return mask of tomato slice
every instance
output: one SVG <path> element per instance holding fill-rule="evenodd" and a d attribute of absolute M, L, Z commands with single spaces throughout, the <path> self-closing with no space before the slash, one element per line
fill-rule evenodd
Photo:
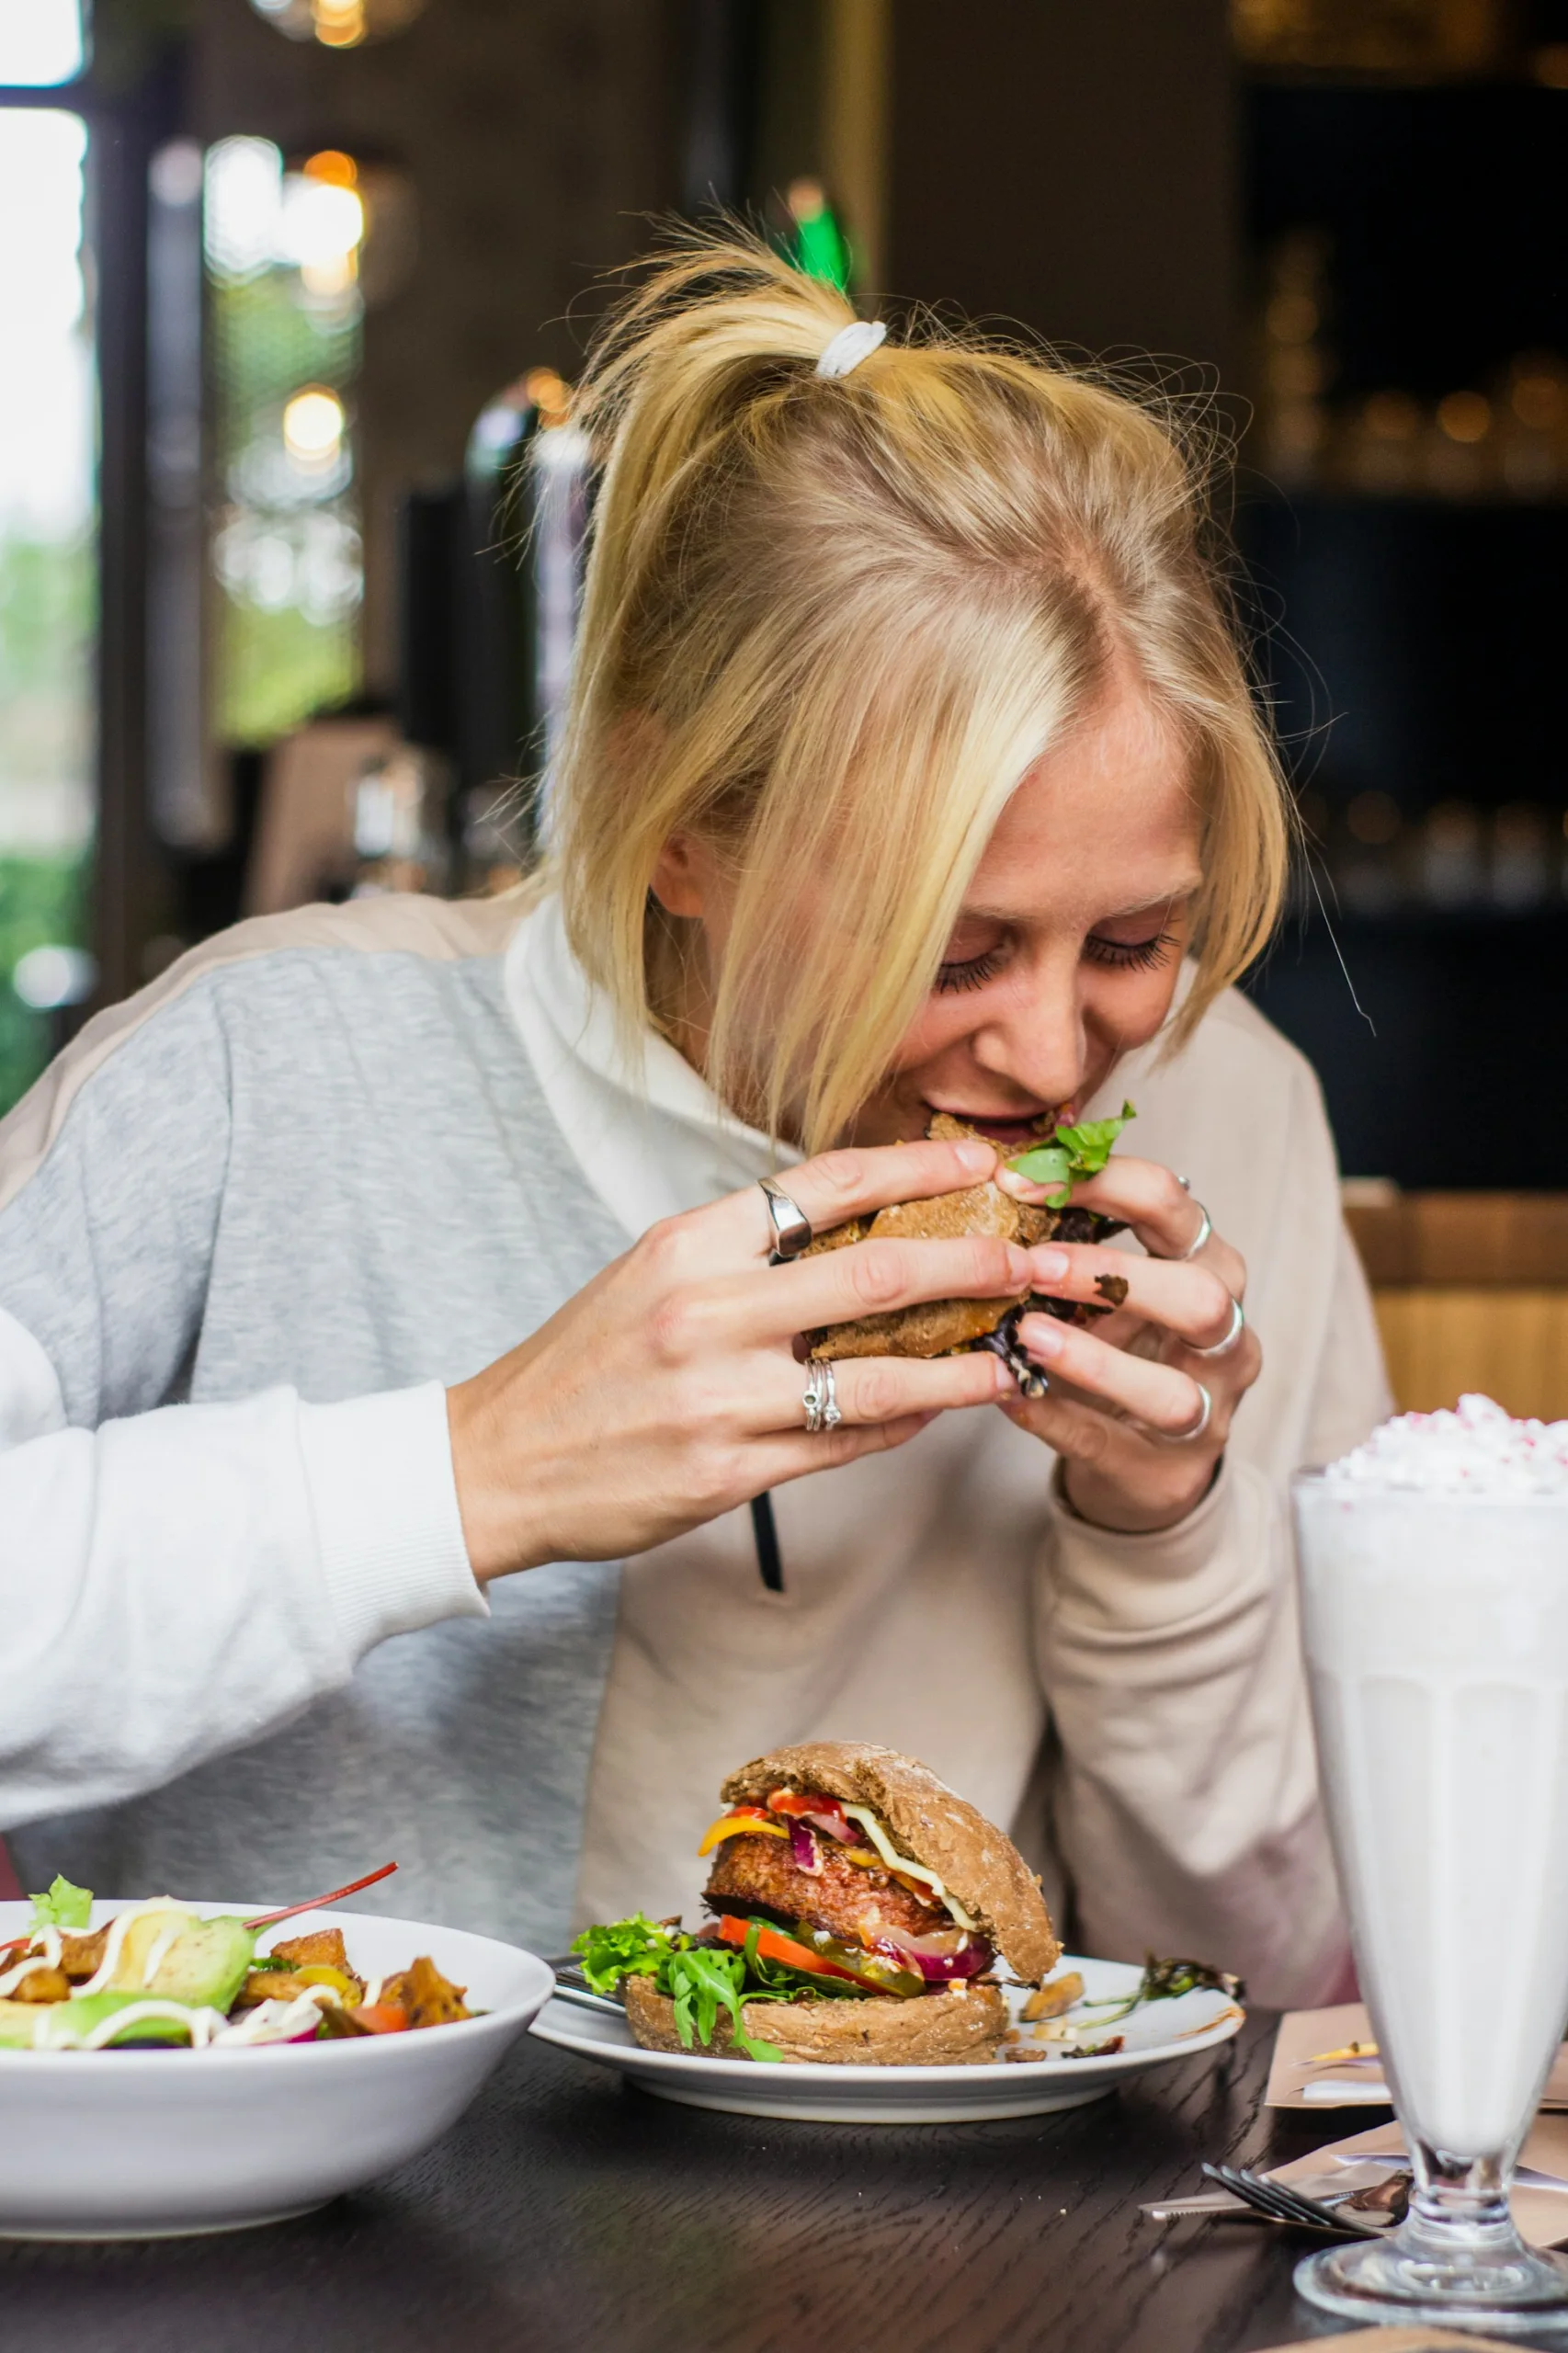
<path fill-rule="evenodd" d="M 840 1978 L 881 1992 L 886 1990 L 869 1976 L 828 1960 L 774 1927 L 763 1926 L 756 1947 L 759 1957 L 802 1972 Z M 723 1915 L 719 1923 L 720 1937 L 725 1943 L 744 1949 L 754 1923 L 744 1918 Z"/>
<path fill-rule="evenodd" d="M 358 2006 L 350 2013 L 356 2021 L 374 2034 L 406 2031 L 408 2028 L 407 2012 L 398 2004 L 377 2004 Z"/>

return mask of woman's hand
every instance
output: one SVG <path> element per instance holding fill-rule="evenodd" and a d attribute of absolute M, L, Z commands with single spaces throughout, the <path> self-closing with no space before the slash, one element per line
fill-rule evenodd
<path fill-rule="evenodd" d="M 805 1434 L 804 1373 L 793 1352 L 797 1334 L 874 1313 L 946 1297 L 1002 1297 L 1027 1290 L 1036 1274 L 1029 1254 L 994 1238 L 867 1242 L 776 1267 L 767 1265 L 773 1236 L 764 1194 L 757 1186 L 654 1227 L 517 1348 L 448 1393 L 458 1497 L 472 1565 L 479 1581 L 553 1560 L 614 1558 L 651 1548 L 801 1475 L 903 1443 L 944 1408 L 996 1403 L 1017 1392 L 1007 1369 L 985 1352 L 933 1360 L 869 1358 L 835 1364 L 839 1427 L 812 1437 Z M 985 1143 L 924 1142 L 827 1154 L 785 1173 L 787 1192 L 819 1231 L 889 1204 L 963 1188 L 994 1173 L 996 1154 Z"/>
<path fill-rule="evenodd" d="M 1074 1203 L 1125 1221 L 1150 1255 L 1146 1259 L 1106 1245 L 1046 1245 L 1031 1253 L 1035 1289 L 1051 1296 L 1101 1305 L 1097 1279 L 1120 1277 L 1127 1295 L 1116 1313 L 1085 1330 L 1038 1313 L 1020 1320 L 1020 1343 L 1049 1375 L 1051 1392 L 1038 1403 L 1014 1395 L 1004 1410 L 1062 1456 L 1066 1498 L 1081 1518 L 1113 1530 L 1144 1533 L 1175 1525 L 1200 1501 L 1213 1481 L 1237 1404 L 1261 1370 L 1261 1349 L 1248 1327 L 1219 1356 L 1198 1353 L 1224 1343 L 1244 1294 L 1246 1269 L 1239 1254 L 1216 1234 L 1190 1260 L 1183 1257 L 1201 1230 L 1204 1211 L 1169 1171 L 1151 1162 L 1117 1154 L 1101 1176 L 1074 1188 Z M 1211 1398 L 1210 1415 L 1199 1437 L 1179 1442 L 1203 1413 L 1199 1381 Z M 1040 1188 L 1009 1177 L 1006 1188 L 1036 1201 L 1047 1198 Z"/>

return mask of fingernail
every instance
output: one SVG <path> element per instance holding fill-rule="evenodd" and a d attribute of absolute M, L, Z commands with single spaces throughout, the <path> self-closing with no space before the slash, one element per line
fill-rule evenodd
<path fill-rule="evenodd" d="M 1033 1264 L 1030 1253 L 1016 1245 L 1006 1245 L 1006 1279 L 1009 1289 L 1024 1290 L 1029 1287 L 1033 1271 Z"/>
<path fill-rule="evenodd" d="M 1067 1276 L 1071 1262 L 1065 1251 L 1057 1247 L 1040 1246 L 1029 1253 L 1030 1268 L 1036 1279 L 1043 1283 L 1060 1281 Z"/>
<path fill-rule="evenodd" d="M 1017 1396 L 1017 1392 L 1015 1378 L 1008 1367 L 1001 1358 L 993 1358 L 994 1387 L 998 1397 Z"/>
<path fill-rule="evenodd" d="M 1026 1345 L 1029 1355 L 1038 1358 L 1057 1358 L 1066 1346 L 1064 1335 L 1060 1325 L 1049 1317 L 1036 1316 L 1028 1319 Z M 1025 1336 L 1021 1329 L 1020 1337 Z"/>
<path fill-rule="evenodd" d="M 966 1140 L 957 1143 L 956 1150 L 960 1165 L 977 1174 L 988 1173 L 994 1164 L 996 1156 L 994 1148 L 980 1140 Z"/>

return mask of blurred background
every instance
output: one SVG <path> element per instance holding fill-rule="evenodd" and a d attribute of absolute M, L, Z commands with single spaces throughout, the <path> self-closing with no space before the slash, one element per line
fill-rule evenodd
<path fill-rule="evenodd" d="M 884 310 L 931 301 L 1151 367 L 1239 433 L 1242 581 L 1311 841 L 1286 930 L 1253 988 L 1323 1076 L 1403 1401 L 1428 1404 L 1482 1384 L 1518 1409 L 1568 1413 L 1568 1025 L 1561 1016 L 1568 928 L 1568 767 L 1561 714 L 1568 544 L 1568 0 L 1001 0 L 964 12 L 925 0 L 97 0 L 0 1 L 0 1112 L 87 1013 L 156 977 L 185 947 L 244 915 L 361 891 L 504 889 L 526 856 L 571 654 L 587 485 L 565 404 L 605 270 L 645 247 L 655 214 L 747 209 L 796 258 Z"/>

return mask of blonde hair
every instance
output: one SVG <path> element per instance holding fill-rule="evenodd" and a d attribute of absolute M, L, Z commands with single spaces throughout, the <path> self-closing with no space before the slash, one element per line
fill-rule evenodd
<path fill-rule="evenodd" d="M 553 872 L 574 952 L 630 1027 L 671 1027 L 700 938 L 653 900 L 649 881 L 671 835 L 701 834 L 733 860 L 733 917 L 714 987 L 705 1073 L 732 1107 L 816 1151 L 841 1134 L 880 1080 L 927 990 L 996 817 L 1026 772 L 1088 706 L 1119 652 L 1179 732 L 1190 756 L 1203 876 L 1192 936 L 1198 972 L 1174 1028 L 1180 1039 L 1267 941 L 1280 901 L 1288 844 L 1286 801 L 1205 532 L 1206 484 L 1168 419 L 1091 375 L 930 323 L 876 349 L 842 381 L 814 374 L 824 346 L 856 315 L 845 296 L 739 233 L 689 238 L 656 256 L 597 342 L 576 405 L 602 466 L 569 721 L 552 782 Z"/>

